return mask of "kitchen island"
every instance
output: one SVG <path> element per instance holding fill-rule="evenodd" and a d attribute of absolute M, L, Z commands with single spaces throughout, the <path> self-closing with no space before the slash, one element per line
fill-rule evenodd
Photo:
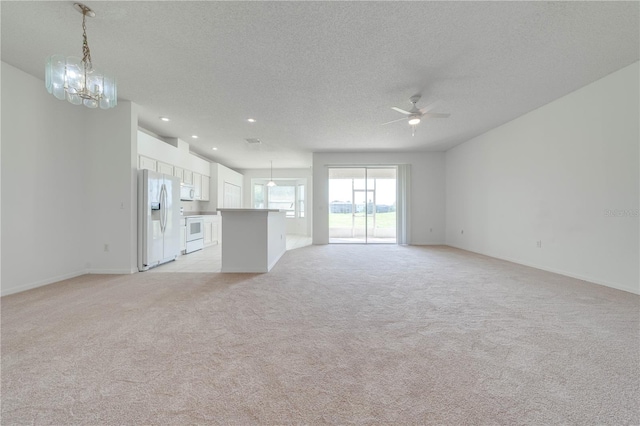
<path fill-rule="evenodd" d="M 222 251 L 221 272 L 269 272 L 286 251 L 286 211 L 267 209 L 219 209 L 222 218 L 221 235 Z"/>

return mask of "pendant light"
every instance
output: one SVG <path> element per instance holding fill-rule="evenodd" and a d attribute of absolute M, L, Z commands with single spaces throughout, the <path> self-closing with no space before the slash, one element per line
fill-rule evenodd
<path fill-rule="evenodd" d="M 53 55 L 47 59 L 45 71 L 45 84 L 48 92 L 54 95 L 57 99 L 66 100 L 75 105 L 85 105 L 86 107 L 107 109 L 117 106 L 117 90 L 115 78 L 99 72 L 93 68 L 90 49 L 88 44 L 86 32 L 86 16 L 95 17 L 95 12 L 82 3 L 74 3 L 74 8 L 83 14 L 82 26 L 83 30 L 83 59 L 71 56 L 66 58 L 62 55 Z"/>
<path fill-rule="evenodd" d="M 271 177 L 268 183 L 267 184 L 268 187 L 273 187 L 278 185 L 273 181 L 273 162 L 271 159 L 271 173 L 270 175 Z"/>

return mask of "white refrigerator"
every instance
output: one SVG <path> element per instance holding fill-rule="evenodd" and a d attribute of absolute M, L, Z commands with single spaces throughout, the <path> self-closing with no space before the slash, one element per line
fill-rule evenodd
<path fill-rule="evenodd" d="M 176 259 L 180 252 L 180 180 L 176 177 L 145 169 L 138 172 L 138 271 L 145 271 L 156 266 Z"/>

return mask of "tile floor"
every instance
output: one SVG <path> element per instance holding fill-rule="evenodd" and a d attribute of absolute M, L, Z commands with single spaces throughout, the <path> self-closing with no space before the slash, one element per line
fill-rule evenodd
<path fill-rule="evenodd" d="M 179 256 L 176 261 L 170 262 L 151 269 L 147 272 L 163 273 L 162 272 L 221 272 L 221 246 L 216 244 L 195 252 Z M 286 248 L 289 250 L 306 246 L 311 245 L 312 241 L 311 237 L 299 235 L 287 235 Z"/>

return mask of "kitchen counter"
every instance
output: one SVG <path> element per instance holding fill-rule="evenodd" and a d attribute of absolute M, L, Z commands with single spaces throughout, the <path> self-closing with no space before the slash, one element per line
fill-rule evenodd
<path fill-rule="evenodd" d="M 212 212 L 208 211 L 210 212 L 187 212 L 183 213 L 183 217 L 205 216 L 209 216 L 214 215 L 218 216 L 220 212 L 216 211 Z"/>
<path fill-rule="evenodd" d="M 272 209 L 261 209 L 239 208 L 222 208 L 217 211 L 224 212 L 286 212 L 286 210 Z"/>

